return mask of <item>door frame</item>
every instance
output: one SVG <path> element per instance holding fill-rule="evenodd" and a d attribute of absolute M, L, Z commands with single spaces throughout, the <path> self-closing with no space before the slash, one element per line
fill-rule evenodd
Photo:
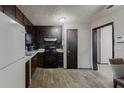
<path fill-rule="evenodd" d="M 97 61 L 97 40 L 96 42 L 97 38 L 97 29 L 99 29 L 107 26 L 112 25 L 112 58 L 114 58 L 114 22 L 109 22 L 111 23 L 108 23 L 98 27 L 92 29 L 92 58 L 93 70 L 98 70 Z"/>
<path fill-rule="evenodd" d="M 66 57 L 67 55 L 66 61 L 66 65 L 67 69 L 71 69 L 69 68 L 68 67 L 68 30 L 76 30 L 77 34 L 76 33 L 77 37 L 76 35 L 77 41 L 76 45 L 77 43 L 76 47 L 77 45 L 77 52 L 76 61 L 77 65 L 76 68 L 73 69 L 77 69 L 78 67 L 78 29 L 66 29 L 66 41 L 67 39 L 66 44 Z"/>

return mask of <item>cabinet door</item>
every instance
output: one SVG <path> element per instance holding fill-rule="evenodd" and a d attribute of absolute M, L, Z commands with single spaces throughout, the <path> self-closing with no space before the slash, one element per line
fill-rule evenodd
<path fill-rule="evenodd" d="M 24 16 L 22 12 L 17 8 L 16 9 L 16 21 L 17 21 L 23 25 L 24 25 Z"/>
<path fill-rule="evenodd" d="M 4 5 L 4 13 L 9 16 L 13 19 L 15 20 L 15 16 L 16 6 L 14 5 Z"/>
<path fill-rule="evenodd" d="M 24 22 L 23 22 L 26 28 L 26 31 L 31 34 L 32 30 L 32 25 L 30 21 L 25 17 L 24 18 Z"/>
<path fill-rule="evenodd" d="M 57 53 L 57 59 L 58 65 L 59 67 L 63 67 L 63 53 Z"/>
<path fill-rule="evenodd" d="M 28 62 L 30 61 L 26 62 L 25 67 L 25 87 L 28 88 L 30 84 L 30 62 Z"/>
<path fill-rule="evenodd" d="M 24 18 L 24 22 L 25 26 L 32 26 L 32 24 L 25 16 Z"/>
<path fill-rule="evenodd" d="M 32 58 L 31 63 L 31 77 L 33 75 L 37 67 L 37 54 L 36 56 Z"/>
<path fill-rule="evenodd" d="M 43 67 L 43 53 L 39 53 L 38 56 L 38 61 L 37 59 L 38 65 L 39 67 Z"/>
<path fill-rule="evenodd" d="M 3 7 L 4 6 L 0 5 L 0 11 L 3 11 Z"/>

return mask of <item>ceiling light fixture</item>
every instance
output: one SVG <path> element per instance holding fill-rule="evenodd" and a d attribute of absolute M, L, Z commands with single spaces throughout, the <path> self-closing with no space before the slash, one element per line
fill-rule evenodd
<path fill-rule="evenodd" d="M 64 23 L 66 19 L 66 17 L 61 17 L 60 19 L 59 17 L 59 22 Z"/>

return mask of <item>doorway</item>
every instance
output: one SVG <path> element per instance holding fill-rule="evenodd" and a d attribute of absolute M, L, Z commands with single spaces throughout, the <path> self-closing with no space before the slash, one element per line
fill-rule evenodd
<path fill-rule="evenodd" d="M 92 30 L 92 46 L 93 52 L 92 50 L 93 55 L 92 53 L 93 57 L 93 70 L 98 70 L 98 65 L 96 64 L 108 64 L 109 62 L 109 58 L 114 58 L 114 27 L 113 22 L 106 24 L 102 26 L 95 28 Z"/>
<path fill-rule="evenodd" d="M 76 29 L 67 29 L 67 69 L 77 69 L 77 55 L 78 57 L 77 52 L 77 48 L 78 50 L 77 44 L 78 30 Z"/>

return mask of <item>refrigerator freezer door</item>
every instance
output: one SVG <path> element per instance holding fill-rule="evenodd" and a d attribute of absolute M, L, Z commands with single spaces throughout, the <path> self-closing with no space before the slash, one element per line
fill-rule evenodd
<path fill-rule="evenodd" d="M 0 69 L 2 69 L 6 66 L 17 61 L 18 60 L 24 57 L 25 55 L 25 28 L 21 25 L 20 24 L 15 22 L 10 18 L 4 14 L 0 12 Z"/>

